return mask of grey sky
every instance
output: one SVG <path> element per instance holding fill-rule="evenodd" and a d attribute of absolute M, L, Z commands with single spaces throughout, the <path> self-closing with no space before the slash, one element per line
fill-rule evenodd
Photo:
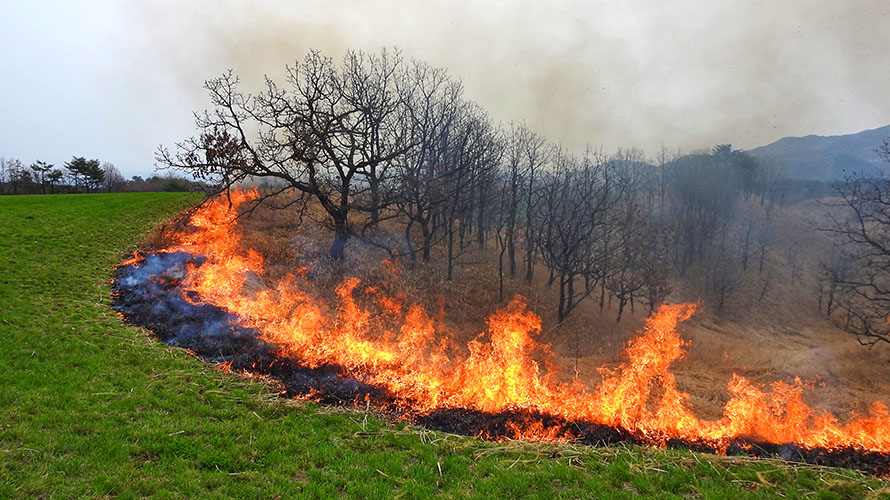
<path fill-rule="evenodd" d="M 19 158 L 28 164 L 38 158 L 60 165 L 74 154 L 112 162 L 127 176 L 151 174 L 154 149 L 193 134 L 192 112 L 207 107 L 202 82 L 232 67 L 248 86 L 260 84 L 262 75 L 279 76 L 285 66 L 315 47 L 337 58 L 347 47 L 372 51 L 395 45 L 407 55 L 444 67 L 465 83 L 467 93 L 500 121 L 523 120 L 549 138 L 576 149 L 588 143 L 612 152 L 619 147 L 640 147 L 653 156 L 661 145 L 690 150 L 727 142 L 741 148 L 757 147 L 787 135 L 842 134 L 890 124 L 890 0 L 660 1 L 381 1 L 294 0 L 269 2 L 163 1 L 31 1 L 2 1 L 0 15 L 0 156 Z"/>

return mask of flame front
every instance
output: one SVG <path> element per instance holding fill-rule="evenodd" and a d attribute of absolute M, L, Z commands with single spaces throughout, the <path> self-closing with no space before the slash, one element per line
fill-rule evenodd
<path fill-rule="evenodd" d="M 696 304 L 662 305 L 624 350 L 625 361 L 613 369 L 600 368 L 603 380 L 592 389 L 577 381 L 570 384 L 557 381 L 556 370 L 548 366 L 548 346 L 534 340 L 541 329 L 541 320 L 519 296 L 488 318 L 487 329 L 462 349 L 454 345 L 439 319 L 430 315 L 424 307 L 361 285 L 357 278 L 345 278 L 336 289 L 336 303 L 329 305 L 309 293 L 304 269 L 296 270 L 259 291 L 248 294 L 244 287 L 249 275 L 264 276 L 263 258 L 256 252 L 240 248 L 240 237 L 229 225 L 239 205 L 258 196 L 255 190 L 231 194 L 231 206 L 225 198 L 214 199 L 190 218 L 194 230 L 177 233 L 175 246 L 164 251 L 184 251 L 205 256 L 207 261 L 187 274 L 185 287 L 199 294 L 200 300 L 237 314 L 244 326 L 255 328 L 262 337 L 311 368 L 335 363 L 359 380 L 388 390 L 402 408 L 421 414 L 437 409 L 460 408 L 490 412 L 526 410 L 574 421 L 583 421 L 620 427 L 653 444 L 676 438 L 706 443 L 719 450 L 738 438 L 832 449 L 848 447 L 890 453 L 890 412 L 882 402 L 873 403 L 868 415 L 851 415 L 845 424 L 827 412 L 814 410 L 803 402 L 804 384 L 775 382 L 767 390 L 735 374 L 727 386 L 731 395 L 719 420 L 701 420 L 692 412 L 688 394 L 679 390 L 669 365 L 684 356 L 687 344 L 677 332 L 678 324 L 694 315 Z M 516 421 L 506 426 L 515 437 L 557 440 L 573 437 L 535 421 Z"/>

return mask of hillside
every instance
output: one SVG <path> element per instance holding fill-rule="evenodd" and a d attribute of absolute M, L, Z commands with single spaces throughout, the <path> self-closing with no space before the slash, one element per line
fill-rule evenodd
<path fill-rule="evenodd" d="M 844 498 L 879 497 L 888 487 L 886 481 L 848 470 L 789 465 L 776 460 L 752 460 L 628 446 L 608 448 L 520 443 L 488 443 L 391 423 L 359 410 L 327 409 L 299 401 L 281 401 L 266 382 L 232 376 L 187 355 L 183 350 L 152 343 L 144 331 L 124 325 L 108 307 L 108 281 L 112 267 L 155 223 L 174 214 L 193 198 L 170 194 L 121 195 L 0 197 L 0 320 L 0 362 L 5 368 L 0 374 L 0 498 L 104 497 L 215 498 L 447 497 L 618 498 Z"/>
<path fill-rule="evenodd" d="M 785 167 L 788 177 L 798 179 L 828 181 L 839 180 L 854 172 L 869 175 L 875 175 L 885 171 L 888 165 L 880 160 L 875 151 L 890 134 L 890 125 L 883 127 L 846 135 L 830 136 L 809 135 L 804 137 L 786 137 L 767 145 L 746 151 L 756 158 Z"/>
<path fill-rule="evenodd" d="M 683 338 L 689 340 L 688 355 L 672 368 L 682 390 L 690 394 L 695 414 L 708 419 L 720 419 L 729 398 L 728 384 L 735 374 L 767 387 L 777 380 L 792 384 L 798 376 L 804 381 L 803 400 L 817 411 L 830 410 L 843 420 L 849 420 L 850 411 L 861 412 L 890 391 L 890 351 L 880 348 L 867 351 L 822 312 L 815 294 L 818 264 L 831 241 L 818 229 L 828 224 L 830 200 L 809 200 L 794 205 L 766 207 L 754 198 L 740 201 L 742 214 L 770 213 L 769 225 L 774 233 L 761 266 L 752 263 L 745 271 L 737 255 L 739 245 L 733 242 L 720 265 L 736 283 L 721 310 L 713 290 L 701 284 L 708 267 L 692 266 L 684 276 L 675 275 L 669 302 L 698 302 L 700 312 L 682 326 Z M 620 351 L 642 325 L 648 309 L 639 305 L 616 324 L 616 304 L 608 300 L 603 311 L 594 299 L 584 301 L 564 323 L 557 325 L 557 297 L 553 286 L 548 286 L 546 270 L 539 269 L 532 284 L 526 284 L 522 275 L 504 280 L 505 295 L 499 300 L 496 248 L 468 249 L 459 261 L 453 282 L 443 276 L 444 254 L 434 252 L 430 263 L 412 265 L 385 252 L 356 242 L 350 249 L 345 270 L 374 290 L 386 290 L 422 304 L 442 304 L 441 319 L 447 326 L 439 333 L 464 347 L 486 329 L 484 319 L 516 293 L 523 295 L 544 321 L 540 339 L 551 346 L 556 355 L 553 373 L 565 382 L 576 380 L 592 388 L 602 381 L 603 367 L 611 368 L 621 361 Z M 314 304 L 338 304 L 335 295 L 344 268 L 332 268 L 326 257 L 321 261 L 327 241 L 323 227 L 297 226 L 293 218 L 279 211 L 259 209 L 240 221 L 237 230 L 243 237 L 243 245 L 261 254 L 265 286 L 271 289 L 296 266 L 311 276 L 311 282 L 297 288 L 312 295 Z M 282 314 L 258 305 L 245 308 L 269 318 L 300 316 L 287 304 Z M 373 327 L 371 340 L 375 332 L 403 330 L 399 325 Z M 726 240 L 736 242 L 739 235 L 733 228 Z M 218 250 L 204 253 L 231 255 L 239 252 Z M 248 289 L 252 295 L 260 283 L 253 282 Z M 240 296 L 233 304 L 243 308 Z M 388 256 L 387 265 L 377 264 Z"/>

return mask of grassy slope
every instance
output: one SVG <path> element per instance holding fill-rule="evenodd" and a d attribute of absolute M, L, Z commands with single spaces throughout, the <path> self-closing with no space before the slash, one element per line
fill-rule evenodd
<path fill-rule="evenodd" d="M 233 377 L 188 356 L 184 351 L 152 343 L 143 331 L 124 325 L 110 309 L 107 284 L 112 266 L 154 225 L 194 200 L 182 194 L 127 194 L 123 195 L 0 197 L 0 497 L 277 497 L 388 497 L 423 498 L 436 493 L 447 497 L 634 498 L 644 495 L 661 498 L 856 498 L 880 496 L 888 483 L 850 471 L 788 466 L 775 461 L 755 461 L 632 447 L 600 448 L 512 443 L 485 443 L 384 422 L 355 410 L 330 410 L 303 403 L 278 401 L 263 382 Z"/>

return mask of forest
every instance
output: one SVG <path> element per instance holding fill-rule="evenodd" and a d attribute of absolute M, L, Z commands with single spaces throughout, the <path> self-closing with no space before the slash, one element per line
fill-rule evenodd
<path fill-rule="evenodd" d="M 825 183 L 787 179 L 781 167 L 723 144 L 689 154 L 664 148 L 652 160 L 633 147 L 608 154 L 593 146 L 574 152 L 545 138 L 522 123 L 501 124 L 464 95 L 462 83 L 443 70 L 386 50 L 376 54 L 349 52 L 340 64 L 314 50 L 288 70 L 283 85 L 266 78 L 264 91 L 243 92 L 239 78 L 231 71 L 205 83 L 213 108 L 196 116 L 199 135 L 157 151 L 158 164 L 208 183 L 218 194 L 243 184 L 260 185 L 262 195 L 252 205 L 288 210 L 295 221 L 313 217 L 330 232 L 329 258 L 348 262 L 351 245 L 375 248 L 406 259 L 413 266 L 439 266 L 448 282 L 469 278 L 457 271 L 480 263 L 497 268 L 500 301 L 505 301 L 505 281 L 523 280 L 529 284 L 541 274 L 556 303 L 556 323 L 562 323 L 581 303 L 594 303 L 602 312 L 607 306 L 619 323 L 628 310 L 652 311 L 680 287 L 684 295 L 701 298 L 719 316 L 741 289 L 759 304 L 779 282 L 804 287 L 823 313 L 865 343 L 887 341 L 890 222 L 885 179 L 851 175 L 843 182 Z M 810 203 L 818 217 L 803 228 L 810 241 L 791 242 L 783 236 L 789 222 L 786 208 Z M 887 141 L 877 146 L 885 159 L 890 159 Z"/>

